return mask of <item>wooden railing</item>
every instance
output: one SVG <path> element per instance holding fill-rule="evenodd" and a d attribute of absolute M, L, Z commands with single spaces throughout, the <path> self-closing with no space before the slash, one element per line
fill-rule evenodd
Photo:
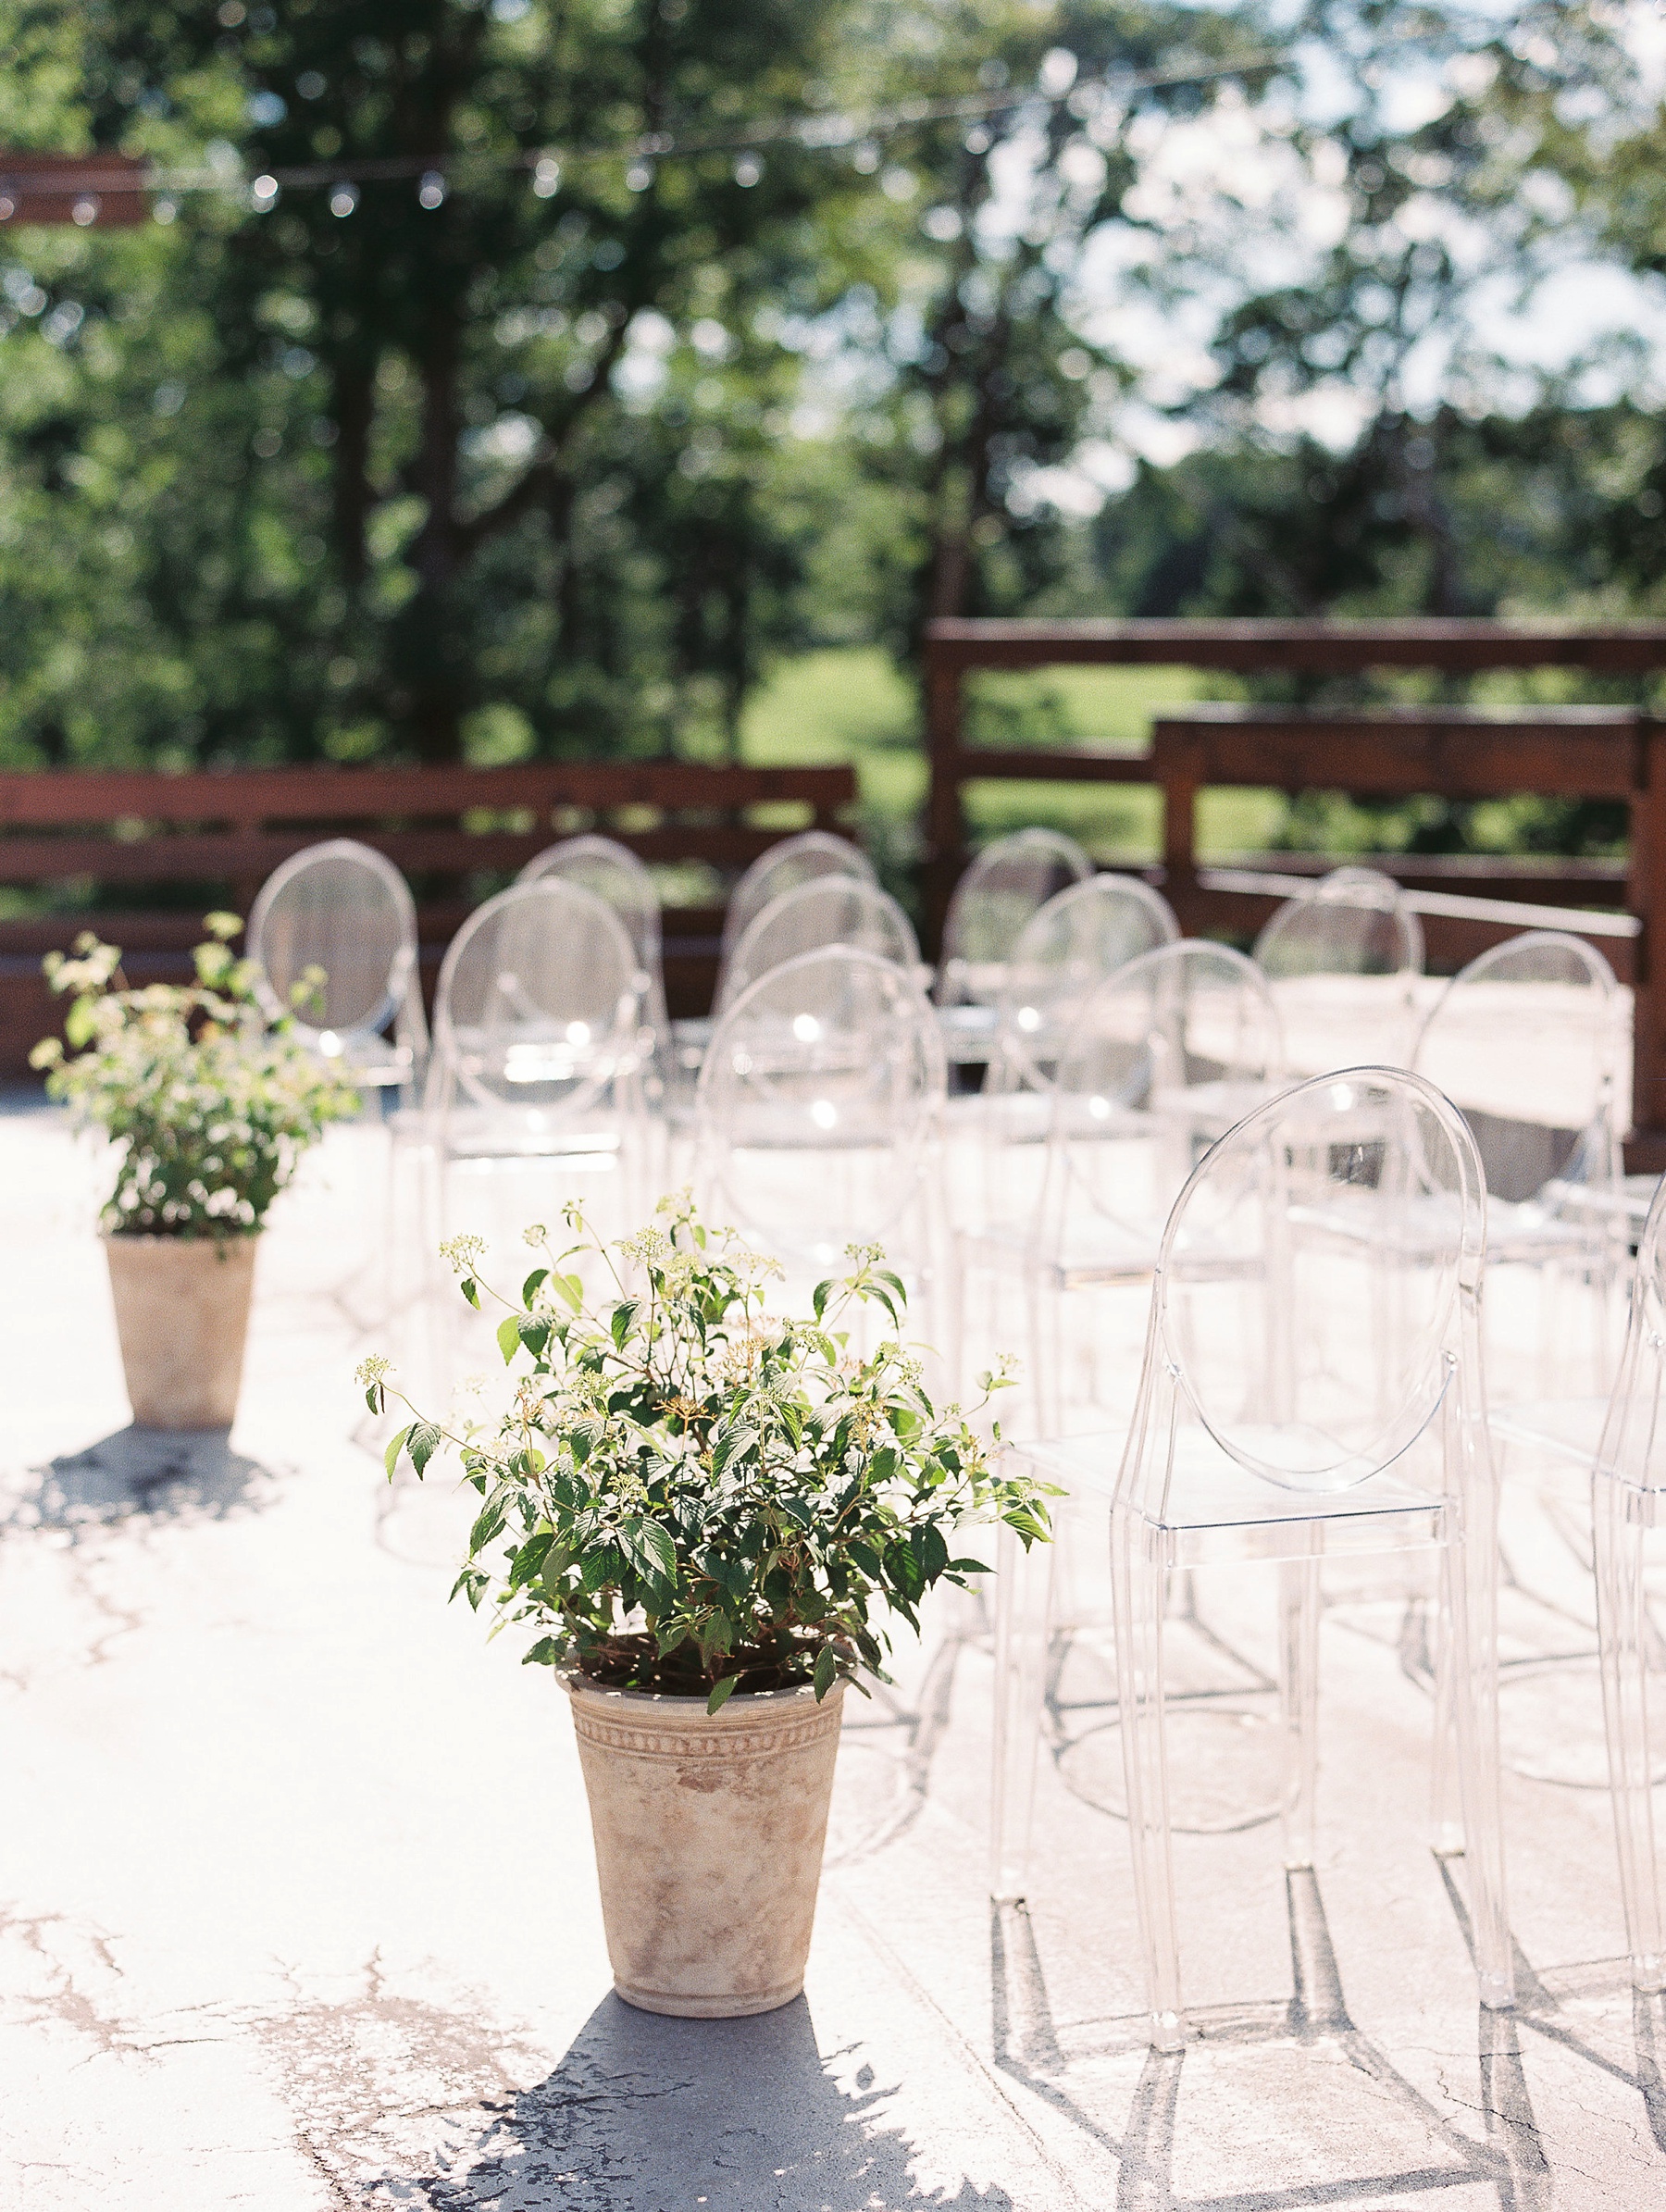
<path fill-rule="evenodd" d="M 183 774 L 45 772 L 0 774 L 0 888 L 45 895 L 45 908 L 0 919 L 0 1074 L 20 1074 L 30 1047 L 57 1018 L 40 975 L 40 956 L 87 926 L 123 947 L 135 981 L 180 974 L 211 905 L 246 913 L 261 882 L 286 857 L 324 837 L 352 836 L 385 853 L 411 878 L 416 895 L 424 968 L 430 980 L 452 934 L 471 907 L 555 839 L 580 826 L 599 826 L 653 861 L 701 861 L 731 875 L 794 827 L 846 829 L 857 786 L 851 767 L 765 768 L 657 764 L 537 764 L 488 769 L 291 768 Z M 721 908 L 690 908 L 666 913 L 666 982 L 674 1013 L 705 1011 L 715 976 Z"/>
<path fill-rule="evenodd" d="M 1502 709 L 1436 706 L 1356 712 L 1181 702 L 1155 716 L 1149 751 L 988 749 L 967 741 L 965 680 L 975 671 L 1089 665 L 1166 666 L 1267 676 L 1348 676 L 1394 668 L 1457 675 L 1558 666 L 1638 682 L 1666 671 L 1666 623 L 1607 626 L 1433 620 L 1362 623 L 1156 620 L 1046 622 L 939 620 L 927 631 L 926 679 L 931 778 L 927 825 L 927 906 L 938 926 L 965 858 L 964 787 L 988 778 L 1155 785 L 1163 799 L 1162 864 L 1152 871 L 1189 932 L 1256 928 L 1287 888 L 1276 879 L 1325 864 L 1285 854 L 1211 868 L 1197 856 L 1197 802 L 1204 789 L 1237 786 L 1383 798 L 1427 794 L 1471 800 L 1533 793 L 1623 802 L 1630 813 L 1630 853 L 1622 869 L 1571 863 L 1385 861 L 1424 907 L 1432 959 L 1448 968 L 1521 927 L 1557 922 L 1594 937 L 1635 993 L 1633 1164 L 1666 1168 L 1666 728 L 1643 705 Z"/>

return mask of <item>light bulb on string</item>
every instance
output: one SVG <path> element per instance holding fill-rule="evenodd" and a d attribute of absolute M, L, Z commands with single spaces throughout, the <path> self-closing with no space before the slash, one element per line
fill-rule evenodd
<path fill-rule="evenodd" d="M 559 188 L 561 174 L 560 162 L 553 155 L 545 155 L 539 157 L 534 168 L 531 189 L 538 197 L 546 198 L 553 196 Z"/>
<path fill-rule="evenodd" d="M 342 180 L 331 189 L 329 204 L 331 214 L 339 218 L 344 218 L 352 215 L 358 205 L 359 195 L 356 186 L 346 180 Z"/>
<path fill-rule="evenodd" d="M 417 197 L 422 208 L 430 211 L 441 206 L 447 195 L 446 180 L 441 171 L 431 170 L 424 173 L 420 180 Z"/>
<path fill-rule="evenodd" d="M 744 153 L 738 157 L 734 165 L 733 173 L 735 182 L 743 189 L 751 189 L 760 182 L 764 174 L 764 163 L 755 154 Z"/>
<path fill-rule="evenodd" d="M 637 193 L 647 190 L 653 183 L 654 172 L 652 163 L 638 160 L 627 168 L 625 174 L 625 182 L 628 190 Z"/>
<path fill-rule="evenodd" d="M 262 213 L 269 212 L 277 204 L 280 196 L 280 187 L 275 178 L 268 174 L 261 174 L 254 180 L 250 188 L 251 203 L 255 212 Z"/>

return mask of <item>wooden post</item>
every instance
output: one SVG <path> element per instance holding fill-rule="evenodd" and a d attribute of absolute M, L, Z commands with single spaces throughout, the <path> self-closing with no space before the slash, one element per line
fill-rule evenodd
<path fill-rule="evenodd" d="M 961 799 L 963 700 L 961 669 L 930 638 L 926 643 L 926 713 L 930 777 L 928 799 L 925 891 L 927 956 L 938 958 L 949 903 L 964 862 L 964 823 Z"/>
<path fill-rule="evenodd" d="M 1633 1137 L 1626 1148 L 1628 1167 L 1634 1172 L 1666 1171 L 1666 721 L 1638 717 L 1636 785 L 1631 807 L 1627 905 L 1642 925 L 1635 944 L 1634 1010 Z"/>
<path fill-rule="evenodd" d="M 1196 744 L 1178 738 L 1158 724 L 1153 729 L 1153 772 L 1163 797 L 1163 891 L 1187 937 L 1198 933 L 1199 901 L 1196 867 L 1196 809 L 1201 784 L 1201 767 Z"/>

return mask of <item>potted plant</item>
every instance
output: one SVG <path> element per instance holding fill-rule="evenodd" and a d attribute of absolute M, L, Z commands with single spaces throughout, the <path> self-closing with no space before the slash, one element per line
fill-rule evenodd
<path fill-rule="evenodd" d="M 80 1125 L 100 1129 L 119 1149 L 114 1188 L 100 1215 L 127 1384 L 136 1424 L 182 1430 L 230 1426 L 239 1395 L 256 1246 L 272 1201 L 329 1122 L 357 1111 L 357 1096 L 264 1011 L 255 994 L 256 969 L 229 946 L 242 926 L 235 914 L 207 916 L 208 940 L 195 949 L 193 983 L 128 988 L 118 950 L 83 932 L 69 957 L 55 952 L 43 964 L 55 991 L 69 997 L 65 1038 L 44 1039 L 30 1055 L 53 1097 L 68 1102 Z M 309 994 L 320 979 L 310 976 L 296 990 Z"/>
<path fill-rule="evenodd" d="M 686 1195 L 662 1201 L 655 1225 L 608 1248 L 569 1210 L 575 1245 L 555 1252 L 541 1226 L 526 1233 L 540 1257 L 497 1329 L 505 1361 L 519 1364 L 513 1404 L 495 1435 L 415 1419 L 387 1448 L 390 1478 L 403 1455 L 420 1475 L 449 1441 L 481 1501 L 454 1595 L 538 1630 L 526 1660 L 552 1665 L 569 1698 L 591 1809 L 607 1938 L 618 1995 L 648 2011 L 711 2018 L 762 2012 L 789 2002 L 802 1987 L 846 1684 L 883 1670 L 886 1612 L 916 1626 L 919 1602 L 933 1585 L 986 1571 L 949 1541 L 968 1519 L 1001 1517 L 1028 1544 L 1047 1530 L 1041 1492 L 1031 1479 L 996 1469 L 958 1406 L 936 1410 L 901 1341 L 904 1291 L 876 1249 L 852 1249 L 849 1276 L 819 1285 L 802 1319 L 769 1315 L 764 1291 L 774 1271 L 730 1233 L 706 1228 Z M 478 1269 L 484 1245 L 466 1236 L 444 1247 L 471 1305 L 491 1296 Z M 877 1307 L 899 1333 L 860 1357 L 846 1333 L 863 1307 Z M 359 1368 L 373 1412 L 391 1394 L 385 1360 Z"/>

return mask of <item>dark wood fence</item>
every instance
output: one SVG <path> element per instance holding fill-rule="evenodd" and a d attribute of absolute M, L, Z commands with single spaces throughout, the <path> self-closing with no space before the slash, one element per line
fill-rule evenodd
<path fill-rule="evenodd" d="M 1204 789 L 1238 786 L 1381 798 L 1426 794 L 1468 800 L 1531 793 L 1623 802 L 1631 818 L 1627 864 L 1374 858 L 1411 888 L 1423 909 L 1433 964 L 1450 967 L 1523 926 L 1560 925 L 1590 934 L 1635 991 L 1635 1137 L 1628 1155 L 1637 1167 L 1666 1167 L 1666 726 L 1638 705 L 1475 709 L 1443 705 L 1368 711 L 1181 703 L 1156 715 L 1147 752 L 977 747 L 967 739 L 965 678 L 978 669 L 1032 670 L 1068 665 L 1175 666 L 1265 676 L 1356 676 L 1385 669 L 1424 669 L 1448 676 L 1557 666 L 1635 680 L 1640 702 L 1647 678 L 1666 671 L 1666 623 L 1611 626 L 1433 620 L 1367 623 L 1150 620 L 1050 622 L 939 620 L 928 630 L 926 677 L 931 777 L 927 831 L 928 909 L 938 924 L 965 858 L 964 787 L 985 778 L 1155 785 L 1163 800 L 1163 863 L 1152 872 L 1189 932 L 1247 932 L 1260 926 L 1297 875 L 1322 871 L 1333 860 L 1279 853 L 1211 868 L 1196 851 L 1197 802 Z"/>
<path fill-rule="evenodd" d="M 0 889 L 49 894 L 52 912 L 24 911 L 0 920 L 0 1073 L 22 1073 L 29 1048 L 58 1017 L 40 975 L 41 955 L 89 926 L 124 948 L 135 981 L 183 974 L 205 912 L 217 905 L 246 913 L 263 878 L 289 855 L 325 837 L 352 836 L 387 854 L 414 882 L 425 968 L 430 980 L 451 935 L 472 906 L 555 839 L 580 827 L 601 827 L 652 861 L 701 861 L 731 875 L 794 827 L 845 828 L 857 791 L 851 767 L 759 768 L 658 764 L 533 764 L 487 769 L 293 768 L 185 774 L 44 772 L 0 774 Z M 711 999 L 721 906 L 674 910 L 666 914 L 667 989 L 674 1013 L 702 1013 Z"/>

